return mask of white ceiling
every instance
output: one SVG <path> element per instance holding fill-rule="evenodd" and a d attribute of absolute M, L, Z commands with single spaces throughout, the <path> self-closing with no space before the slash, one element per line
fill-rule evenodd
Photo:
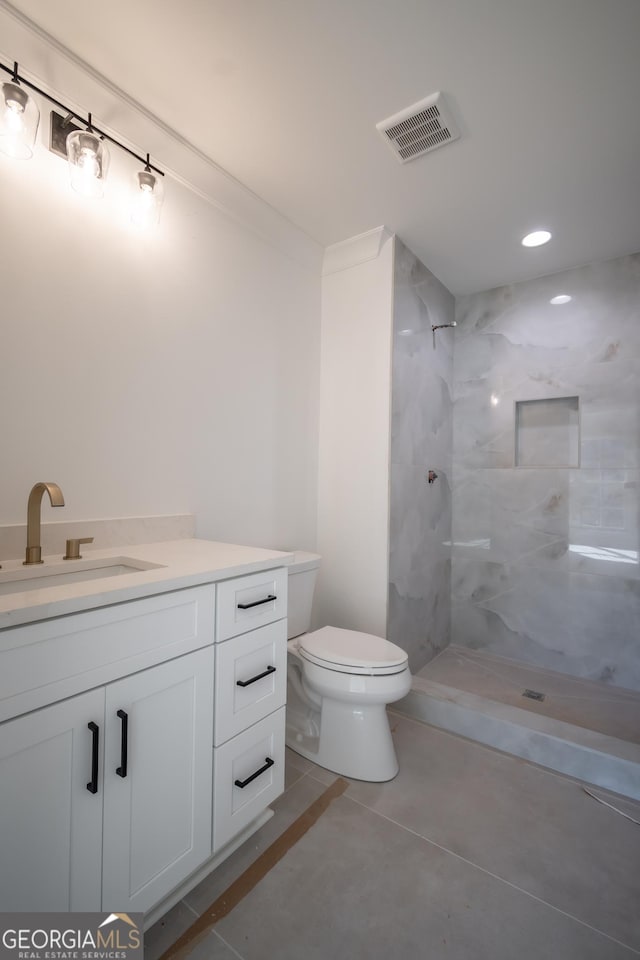
<path fill-rule="evenodd" d="M 640 0 L 110 0 L 102 5 L 81 0 L 12 0 L 17 8 L 147 108 L 322 245 L 338 242 L 382 224 L 398 234 L 454 293 L 470 292 L 640 250 Z M 376 131 L 375 123 L 438 90 L 444 91 L 462 134 L 460 140 L 401 166 Z M 545 247 L 527 251 L 518 244 L 522 234 L 541 226 L 553 231 L 553 240 Z"/>

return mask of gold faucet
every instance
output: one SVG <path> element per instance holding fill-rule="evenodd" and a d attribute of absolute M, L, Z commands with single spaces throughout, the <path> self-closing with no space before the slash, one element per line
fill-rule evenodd
<path fill-rule="evenodd" d="M 41 556 L 40 533 L 40 523 L 41 503 L 44 492 L 47 491 L 52 507 L 59 507 L 64 506 L 64 499 L 60 487 L 54 483 L 39 482 L 34 485 L 29 495 L 27 517 L 27 538 L 26 557 L 22 564 L 26 565 L 43 563 Z"/>

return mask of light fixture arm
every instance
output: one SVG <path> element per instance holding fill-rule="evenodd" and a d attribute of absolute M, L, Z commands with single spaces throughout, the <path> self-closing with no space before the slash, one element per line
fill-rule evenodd
<path fill-rule="evenodd" d="M 149 163 L 149 154 L 147 153 L 146 158 L 136 153 L 128 147 L 104 131 L 95 126 L 92 122 L 91 112 L 86 119 L 52 96 L 42 89 L 20 75 L 18 71 L 18 62 L 14 62 L 13 68 L 9 68 L 0 62 L 0 70 L 10 74 L 14 83 L 24 85 L 66 112 L 68 120 L 73 118 L 85 125 L 88 131 L 94 133 L 123 150 L 140 162 L 146 165 L 146 167 L 161 176 L 165 175 L 163 171 Z"/>

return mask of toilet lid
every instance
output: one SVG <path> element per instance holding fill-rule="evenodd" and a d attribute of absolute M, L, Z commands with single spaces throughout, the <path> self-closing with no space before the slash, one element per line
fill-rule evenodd
<path fill-rule="evenodd" d="M 302 635 L 298 640 L 300 654 L 308 660 L 337 669 L 348 667 L 358 673 L 364 671 L 368 674 L 398 672 L 406 667 L 408 659 L 407 653 L 399 647 L 380 637 L 360 632 L 327 626 L 311 633 Z"/>

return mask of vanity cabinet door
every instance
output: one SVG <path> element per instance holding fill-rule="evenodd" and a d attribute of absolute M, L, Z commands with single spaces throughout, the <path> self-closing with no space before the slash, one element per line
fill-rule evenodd
<path fill-rule="evenodd" d="M 113 911 L 148 911 L 211 855 L 213 690 L 214 651 L 209 647 L 115 682 L 107 687 L 105 714 L 106 736 L 102 910 Z"/>
<path fill-rule="evenodd" d="M 101 873 L 103 782 L 102 770 L 104 689 L 97 689 L 0 724 L 0 911 L 99 911 L 101 906 Z"/>

